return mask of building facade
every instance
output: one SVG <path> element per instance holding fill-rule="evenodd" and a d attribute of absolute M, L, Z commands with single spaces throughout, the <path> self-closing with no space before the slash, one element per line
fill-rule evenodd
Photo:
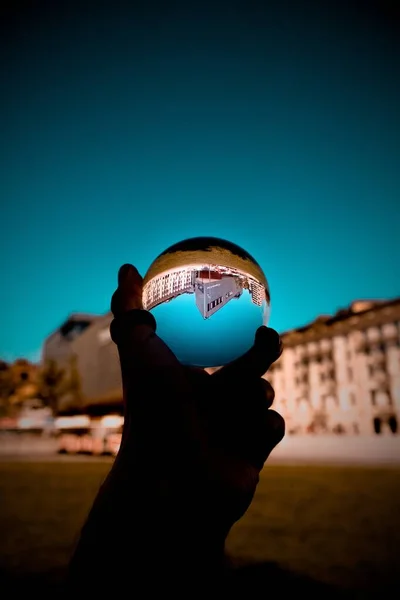
<path fill-rule="evenodd" d="M 69 316 L 63 324 L 47 337 L 43 345 L 42 352 L 42 360 L 50 359 L 50 358 L 62 363 L 70 356 L 71 350 L 71 343 L 76 339 L 91 325 L 95 322 L 98 317 L 92 315 L 76 313 Z"/>
<path fill-rule="evenodd" d="M 286 420 L 287 432 L 293 434 L 329 433 L 358 434 L 382 433 L 389 434 L 398 434 L 400 413 L 400 298 L 387 302 L 354 302 L 348 309 L 340 311 L 332 317 L 321 317 L 309 325 L 283 334 L 284 351 L 281 357 L 264 376 L 275 388 L 276 408 Z"/>
<path fill-rule="evenodd" d="M 265 302 L 266 298 L 265 293 L 265 288 L 259 283 L 254 280 L 250 280 L 250 291 L 252 298 L 253 303 L 259 306 L 262 306 L 263 302 Z"/>
<path fill-rule="evenodd" d="M 179 269 L 181 270 L 171 271 L 163 274 L 159 277 L 155 277 L 146 284 L 143 289 L 143 305 L 148 311 L 156 306 L 181 294 L 194 292 L 194 279 L 196 276 L 196 272 L 188 269 Z"/>
<path fill-rule="evenodd" d="M 76 359 L 75 363 L 80 381 L 80 396 L 79 401 L 75 398 L 68 395 L 59 401 L 59 410 L 62 414 L 81 410 L 97 413 L 106 413 L 110 410 L 122 412 L 122 385 L 119 362 L 118 351 L 111 339 L 109 329 L 112 318 L 112 313 L 99 316 L 92 316 L 90 324 L 84 327 L 76 328 L 76 323 L 80 321 L 80 315 L 71 315 L 62 326 L 53 333 L 44 343 L 42 357 L 43 362 L 49 359 L 55 360 L 60 367 L 67 368 L 72 356 Z"/>
<path fill-rule="evenodd" d="M 206 319 L 210 317 L 223 307 L 234 298 L 239 298 L 243 292 L 239 279 L 232 276 L 224 276 L 219 279 L 211 279 L 195 278 L 195 290 L 196 304 L 202 316 Z"/>
<path fill-rule="evenodd" d="M 144 285 L 143 292 L 143 305 L 145 309 L 149 310 L 184 293 L 196 294 L 196 305 L 202 314 L 208 313 L 213 314 L 211 308 L 207 308 L 207 303 L 201 302 L 200 296 L 203 292 L 205 284 L 210 289 L 219 285 L 223 287 L 237 288 L 239 296 L 244 288 L 248 289 L 253 303 L 261 307 L 267 299 L 265 287 L 249 275 L 242 273 L 235 269 L 213 265 L 199 267 L 191 266 L 176 270 L 172 269 L 153 278 Z M 219 305 L 227 298 L 225 292 L 220 296 L 222 300 Z M 212 297 L 211 302 L 217 299 Z"/>
<path fill-rule="evenodd" d="M 399 433 L 400 405 L 400 298 L 391 301 L 355 302 L 347 309 L 338 311 L 334 316 L 320 317 L 311 324 L 282 334 L 285 351 L 264 377 L 272 384 L 275 390 L 274 408 L 286 419 L 288 435 L 310 435 L 317 433 L 357 435 L 382 434 L 393 435 Z M 82 321 L 81 317 L 72 317 L 44 343 L 43 358 L 53 358 L 60 362 L 72 355 L 76 356 L 82 385 L 84 407 L 122 405 L 122 393 L 118 354 L 108 330 L 113 315 L 109 313 L 100 317 L 92 317 L 90 324 L 77 329 L 73 324 Z M 181 278 L 180 290 L 189 285 L 189 279 Z"/>

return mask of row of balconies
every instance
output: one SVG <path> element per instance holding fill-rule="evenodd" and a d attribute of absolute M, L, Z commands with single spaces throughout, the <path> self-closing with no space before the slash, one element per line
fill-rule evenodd
<path fill-rule="evenodd" d="M 285 361 L 285 355 L 269 369 L 271 373 L 285 371 L 288 369 L 293 372 L 301 378 L 309 374 L 312 368 L 318 367 L 320 373 L 336 372 L 340 373 L 340 378 L 343 379 L 342 375 L 347 364 L 347 369 L 353 371 L 354 363 L 347 355 L 343 362 L 337 362 L 334 355 L 322 357 L 317 356 L 313 358 L 309 358 L 305 357 L 292 363 L 292 369 Z M 399 352 L 398 368 L 396 365 L 396 356 L 390 355 L 380 345 L 367 350 L 363 358 L 363 362 L 365 361 L 368 370 L 372 369 L 377 370 L 381 369 L 393 373 L 400 369 L 400 354 Z M 352 378 L 352 374 L 345 379 Z M 357 357 L 356 364 L 360 361 Z"/>
<path fill-rule="evenodd" d="M 284 399 L 279 403 L 278 410 L 284 410 L 290 412 L 300 409 L 305 410 L 310 410 L 323 409 L 328 412 L 341 411 L 359 411 L 366 408 L 369 412 L 374 412 L 385 410 L 392 413 L 395 409 L 391 395 L 385 390 L 372 390 L 368 396 L 362 398 L 357 398 L 356 394 L 352 393 L 347 396 L 339 398 L 335 391 L 316 394 L 305 393 L 299 389 L 296 389 L 297 396 L 289 402 Z"/>
<path fill-rule="evenodd" d="M 149 304 L 153 302 L 161 299 L 165 296 L 166 297 L 175 292 L 181 291 L 187 288 L 186 284 L 182 283 L 176 283 L 165 285 L 161 288 L 157 288 L 152 290 L 149 290 L 146 294 L 146 304 Z"/>
<path fill-rule="evenodd" d="M 291 380 L 293 385 L 297 388 L 306 389 L 312 388 L 325 389 L 330 389 L 330 386 L 336 386 L 340 387 L 347 385 L 355 380 L 355 372 L 358 371 L 357 380 L 361 379 L 371 388 L 383 386 L 400 372 L 400 369 L 393 370 L 380 355 L 367 358 L 362 367 L 362 372 L 357 365 L 348 365 L 344 368 L 335 368 L 333 362 L 327 361 L 318 369 L 311 370 L 305 367 L 297 368 L 291 372 L 284 373 L 282 369 L 269 370 L 267 377 L 272 385 L 279 384 L 285 380 Z"/>
<path fill-rule="evenodd" d="M 346 373 L 347 376 L 339 375 L 337 371 L 330 369 L 320 371 L 311 377 L 309 373 L 296 373 L 293 378 L 294 384 L 296 386 L 301 386 L 312 387 L 317 386 L 320 388 L 324 386 L 336 385 L 340 386 L 349 383 L 353 381 L 353 370 L 349 368 Z M 386 369 L 379 365 L 368 365 L 367 370 L 367 376 L 369 385 L 378 384 L 388 381 L 389 377 L 389 374 Z M 275 379 L 274 374 L 268 373 L 268 377 L 271 382 Z"/>
<path fill-rule="evenodd" d="M 368 345 L 376 343 L 399 342 L 400 336 L 400 323 L 388 323 L 378 327 L 371 327 L 364 331 L 353 331 L 351 334 L 356 351 L 362 350 Z M 332 352 L 334 344 L 334 338 L 327 338 L 316 342 L 309 342 L 305 344 L 298 345 L 295 349 L 296 356 L 299 360 L 305 357 L 314 357 L 318 355 L 324 356 L 328 353 Z M 347 344 L 349 340 L 347 337 Z"/>
<path fill-rule="evenodd" d="M 355 331 L 352 335 L 354 346 L 356 351 L 363 351 L 368 347 L 375 344 L 398 344 L 400 337 L 400 329 L 399 324 L 393 323 L 389 323 L 379 327 L 372 327 L 364 331 Z"/>

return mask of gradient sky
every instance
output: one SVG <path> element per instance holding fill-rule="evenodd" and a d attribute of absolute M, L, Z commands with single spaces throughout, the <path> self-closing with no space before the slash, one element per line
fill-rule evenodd
<path fill-rule="evenodd" d="M 175 2 L 131 2 L 135 9 L 126 10 L 126 2 L 35 3 L 43 8 L 15 10 L 4 15 L 0 32 L 2 61 L 0 143 L 0 356 L 10 360 L 19 356 L 35 357 L 43 341 L 72 312 L 107 312 L 120 264 L 131 261 L 144 274 L 151 261 L 168 246 L 186 237 L 209 235 L 225 238 L 243 246 L 262 265 L 270 284 L 272 301 L 271 326 L 281 331 L 305 324 L 321 313 L 331 313 L 359 298 L 390 298 L 399 295 L 400 217 L 400 83 L 400 34 L 391 2 L 347 2 L 260 2 L 247 0 L 226 2 Z"/>

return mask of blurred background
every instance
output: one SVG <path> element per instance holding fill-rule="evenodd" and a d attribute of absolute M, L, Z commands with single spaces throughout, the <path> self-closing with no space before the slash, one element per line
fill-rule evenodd
<path fill-rule="evenodd" d="M 252 254 L 264 270 L 271 288 L 271 325 L 281 333 L 286 350 L 265 376 L 275 388 L 275 409 L 286 418 L 286 436 L 265 465 L 253 505 L 229 535 L 227 549 L 246 580 L 258 588 L 273 580 L 290 590 L 362 597 L 395 591 L 398 585 L 400 534 L 400 312 L 399 259 L 400 8 L 395 0 L 228 2 L 52 2 L 36 0 L 7 3 L 0 9 L 1 27 L 0 262 L 0 585 L 13 590 L 58 593 L 74 543 L 96 493 L 118 451 L 123 420 L 121 384 L 117 353 L 109 335 L 109 304 L 120 264 L 132 261 L 143 275 L 158 253 L 186 237 L 209 235 L 231 240 Z"/>

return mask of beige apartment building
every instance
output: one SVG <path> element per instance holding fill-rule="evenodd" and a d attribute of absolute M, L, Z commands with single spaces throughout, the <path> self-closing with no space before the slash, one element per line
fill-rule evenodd
<path fill-rule="evenodd" d="M 333 316 L 323 316 L 306 326 L 282 334 L 285 348 L 281 358 L 272 367 L 265 376 L 275 388 L 275 409 L 285 417 L 288 433 L 294 435 L 311 435 L 315 433 L 332 433 L 352 435 L 384 434 L 389 435 L 398 434 L 400 414 L 400 298 L 388 301 L 358 301 Z M 63 365 L 72 354 L 76 356 L 82 387 L 79 406 L 74 398 L 65 398 L 59 403 L 62 412 L 80 410 L 95 412 L 121 410 L 122 400 L 121 382 L 117 350 L 110 338 L 109 327 L 112 317 L 109 313 L 101 316 L 73 315 L 44 342 L 43 359 L 53 358 Z"/>

